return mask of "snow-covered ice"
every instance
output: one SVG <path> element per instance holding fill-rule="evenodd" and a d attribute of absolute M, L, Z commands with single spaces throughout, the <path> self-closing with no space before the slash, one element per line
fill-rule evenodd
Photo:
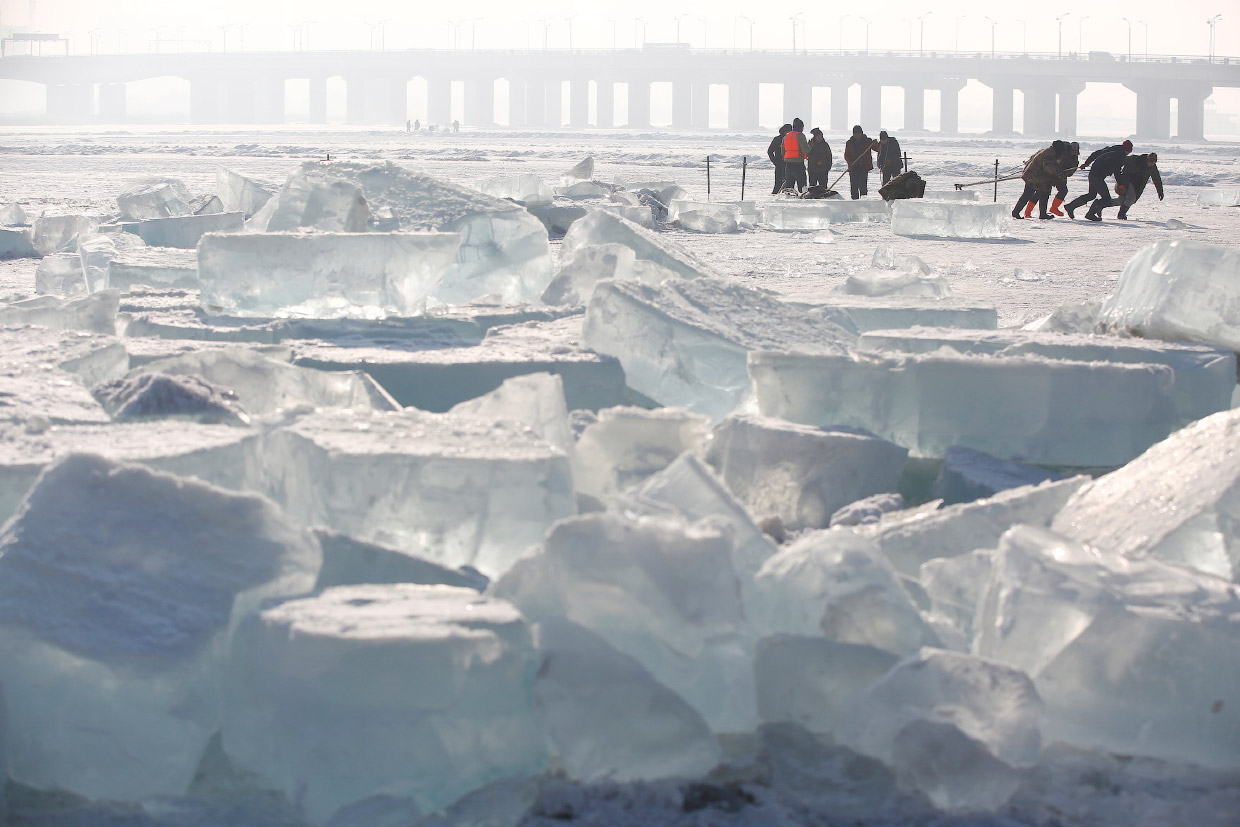
<path fill-rule="evenodd" d="M 579 249 L 606 244 L 619 244 L 633 249 L 636 259 L 653 262 L 682 277 L 691 278 L 712 274 L 709 265 L 687 251 L 682 247 L 652 231 L 605 210 L 595 210 L 572 224 L 560 247 L 560 260 L 566 260 L 576 255 Z"/>
<path fill-rule="evenodd" d="M 129 422 L 153 419 L 182 419 L 210 424 L 249 425 L 250 416 L 240 405 L 234 392 L 214 386 L 194 374 L 177 376 L 161 373 L 144 373 L 96 386 L 92 392 L 116 422 Z"/>
<path fill-rule="evenodd" d="M 117 290 L 103 290 L 93 294 L 67 298 L 45 295 L 0 306 L 0 325 L 10 326 L 27 325 L 37 325 L 50 328 L 112 334 L 116 332 L 120 296 Z"/>
<path fill-rule="evenodd" d="M 899 329 L 915 327 L 954 328 L 982 330 L 992 330 L 998 327 L 998 312 L 997 307 L 957 298 L 923 298 L 904 296 L 850 296 L 843 293 L 824 297 L 815 297 L 812 302 L 794 302 L 799 306 L 834 320 L 843 312 L 855 329 L 862 332 L 887 329 Z"/>
<path fill-rule="evenodd" d="M 900 236 L 933 237 L 963 239 L 1001 239 L 1007 237 L 1010 212 L 1006 204 L 983 204 L 927 201 L 918 199 L 902 199 L 893 203 L 891 218 L 892 232 Z"/>

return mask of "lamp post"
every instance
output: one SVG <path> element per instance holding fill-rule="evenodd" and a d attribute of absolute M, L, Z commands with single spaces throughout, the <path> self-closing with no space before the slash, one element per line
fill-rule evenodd
<path fill-rule="evenodd" d="M 611 25 L 612 35 L 612 50 L 616 52 L 617 46 L 617 24 L 615 18 L 606 18 L 607 22 Z"/>
<path fill-rule="evenodd" d="M 794 55 L 797 51 L 796 42 L 796 31 L 799 24 L 802 30 L 802 50 L 804 51 L 805 47 L 804 14 L 799 12 L 788 19 L 792 22 L 793 37 L 792 48 Z"/>
<path fill-rule="evenodd" d="M 997 21 L 989 17 L 985 17 L 984 19 L 991 24 L 991 38 L 992 42 L 991 47 L 991 55 L 992 61 L 995 57 L 995 32 L 997 24 Z"/>
<path fill-rule="evenodd" d="M 638 48 L 636 36 L 636 24 L 641 24 L 641 39 L 640 46 L 644 47 L 646 40 L 646 32 L 647 22 L 645 18 L 635 18 L 634 36 L 635 40 L 635 48 Z"/>
<path fill-rule="evenodd" d="M 570 52 L 573 50 L 573 21 L 580 15 L 574 14 L 568 17 L 566 21 L 568 29 L 568 45 Z"/>
<path fill-rule="evenodd" d="M 544 30 L 543 35 L 543 50 L 546 51 L 548 47 L 548 33 L 551 20 L 550 18 L 543 18 L 538 22 L 541 22 Z"/>
<path fill-rule="evenodd" d="M 1058 43 L 1057 56 L 1062 59 L 1062 21 L 1072 13 L 1068 12 L 1061 15 L 1056 18 L 1058 26 Z"/>
<path fill-rule="evenodd" d="M 453 20 L 444 20 L 442 21 L 448 28 L 448 40 L 449 48 L 454 48 L 455 46 L 456 39 L 454 31 L 456 24 Z"/>
<path fill-rule="evenodd" d="M 1127 58 L 1130 62 L 1132 58 L 1132 22 L 1125 18 L 1120 18 L 1128 25 Z"/>
<path fill-rule="evenodd" d="M 88 31 L 90 37 L 91 49 L 91 54 L 98 54 L 98 47 L 101 29 L 95 28 Z"/>
<path fill-rule="evenodd" d="M 676 42 L 678 45 L 681 41 L 681 20 L 686 17 L 691 16 L 685 12 L 675 17 L 676 25 Z"/>
<path fill-rule="evenodd" d="M 919 22 L 919 56 L 924 56 L 924 19 L 934 13 L 932 10 L 920 15 L 917 19 Z"/>
<path fill-rule="evenodd" d="M 734 36 L 733 41 L 734 52 L 736 49 L 736 23 L 742 20 L 747 22 L 749 26 L 749 50 L 753 52 L 753 34 L 754 22 L 752 19 L 745 16 L 734 16 L 734 27 L 733 32 Z"/>
<path fill-rule="evenodd" d="M 1089 19 L 1089 15 L 1084 15 L 1079 19 L 1078 34 L 1078 52 L 1085 55 L 1085 51 L 1083 47 L 1083 30 L 1084 22 Z"/>
<path fill-rule="evenodd" d="M 1215 46 L 1215 33 L 1217 22 L 1223 15 L 1220 13 L 1215 15 L 1206 21 L 1209 28 L 1209 58 L 1211 62 L 1213 61 Z"/>
<path fill-rule="evenodd" d="M 865 43 L 864 51 L 867 56 L 868 54 L 868 45 L 869 29 L 871 21 L 867 18 L 857 18 L 865 23 L 865 38 L 864 45 Z"/>

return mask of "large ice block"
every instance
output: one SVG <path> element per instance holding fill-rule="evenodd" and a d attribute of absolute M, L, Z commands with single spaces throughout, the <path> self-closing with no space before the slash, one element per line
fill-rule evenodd
<path fill-rule="evenodd" d="M 610 243 L 579 247 L 569 259 L 562 258 L 554 278 L 542 296 L 542 301 L 549 304 L 566 305 L 585 305 L 589 300 L 598 281 L 608 279 L 630 279 L 635 277 L 634 264 L 637 257 L 631 248 L 617 243 Z"/>
<path fill-rule="evenodd" d="M 1067 502 L 1051 524 L 1055 532 L 1131 558 L 1152 558 L 1193 567 L 1231 580 L 1240 580 L 1240 536 L 1233 516 L 1240 507 L 1240 412 L 1234 409 L 1210 416 L 1171 435 L 1119 470 L 1089 483 Z"/>
<path fill-rule="evenodd" d="M 381 318 L 387 315 L 415 315 L 423 312 L 428 299 L 442 283 L 463 240 L 459 233 L 416 233 L 212 234 L 204 238 L 198 248 L 198 276 L 202 286 L 201 305 L 211 312 L 247 316 L 276 316 Z"/>
<path fill-rule="evenodd" d="M 35 292 L 40 295 L 67 297 L 77 296 L 88 292 L 80 256 L 76 253 L 55 253 L 42 258 L 36 268 L 35 275 Z"/>
<path fill-rule="evenodd" d="M 146 373 L 98 385 L 91 391 L 116 422 L 125 422 L 165 419 L 176 419 L 214 424 L 249 425 L 250 417 L 240 405 L 236 393 L 212 385 L 195 375 L 176 376 L 160 373 Z"/>
<path fill-rule="evenodd" d="M 10 326 L 23 325 L 37 325 L 50 328 L 112 334 L 116 332 L 116 321 L 120 296 L 117 290 L 103 290 L 94 294 L 64 299 L 55 296 L 45 295 L 0 306 L 0 325 Z"/>
<path fill-rule="evenodd" d="M 751 382 L 744 363 L 749 351 L 804 347 L 814 352 L 842 354 L 855 337 L 849 331 L 777 300 L 773 295 L 728 281 L 699 278 L 667 281 L 658 286 L 635 282 L 600 281 L 586 311 L 584 342 L 597 351 L 617 357 L 623 366 L 629 386 L 662 404 L 679 406 L 719 419 L 751 398 Z"/>
<path fill-rule="evenodd" d="M 185 288 L 198 289 L 200 285 L 197 274 L 197 251 L 163 247 L 150 247 L 127 251 L 119 251 L 109 264 L 107 272 L 107 286 L 127 291 L 138 285 L 160 288 Z"/>
<path fill-rule="evenodd" d="M 248 223 L 245 230 L 253 232 L 297 232 L 307 230 L 331 232 L 363 232 L 368 230 L 373 215 L 360 187 L 350 180 L 299 176 L 293 175 L 285 186 L 271 210 L 262 212 L 265 223 L 257 218 Z"/>
<path fill-rule="evenodd" d="M 269 492 L 293 515 L 310 524 L 320 524 L 357 538 L 408 551 L 449 567 L 471 565 L 491 577 L 501 575 L 522 552 L 539 541 L 550 524 L 575 512 L 569 463 L 564 454 L 521 427 L 410 410 L 381 414 L 322 409 L 268 435 Z"/>
<path fill-rule="evenodd" d="M 537 553 L 524 557 L 490 588 L 490 593 L 513 602 L 531 621 L 563 617 L 598 634 L 619 650 L 638 660 L 658 681 L 680 695 L 703 716 L 715 732 L 746 732 L 756 724 L 751 644 L 730 555 L 730 539 L 720 529 L 675 518 L 640 517 L 607 511 L 564 520 L 551 528 Z"/>
<path fill-rule="evenodd" d="M 39 370 L 57 370 L 73 377 L 84 387 L 119 378 L 129 369 L 129 358 L 123 343 L 114 337 L 69 330 L 54 329 L 46 326 L 30 327 L 0 327 L 0 351 L 4 354 L 3 369 L 11 373 Z"/>
<path fill-rule="evenodd" d="M 1010 220 L 1010 211 L 1005 204 L 963 203 L 944 201 L 928 201 L 920 199 L 901 199 L 893 203 L 891 216 L 892 232 L 896 235 L 905 236 L 968 239 L 1001 239 L 1007 237 Z"/>
<path fill-rule="evenodd" d="M 868 496 L 896 490 L 908 453 L 907 449 L 865 433 L 841 429 L 819 428 L 751 415 L 731 415 L 716 425 L 704 455 L 734 493 L 758 519 L 777 515 L 788 529 L 826 528 L 833 513 L 845 506 Z"/>
<path fill-rule="evenodd" d="M 1150 560 L 1132 560 L 1076 542 L 1044 530 L 1018 526 L 1007 534 L 1000 544 L 977 615 L 975 652 L 1021 667 L 1033 677 L 1047 708 L 1043 728 L 1047 739 L 1123 755 L 1139 755 L 1234 770 L 1240 766 L 1240 597 L 1234 584 L 1189 568 Z"/>
<path fill-rule="evenodd" d="M 570 455 L 573 451 L 574 441 L 569 422 L 562 378 L 557 375 L 540 372 L 508 378 L 494 391 L 456 405 L 449 412 L 454 415 L 492 421 L 506 421 L 529 428 L 534 435 Z"/>
<path fill-rule="evenodd" d="M 833 224 L 866 222 L 887 222 L 891 220 L 892 210 L 884 200 L 810 200 L 788 199 L 764 204 L 762 208 L 762 221 L 776 229 L 783 230 L 823 230 Z"/>
<path fill-rule="evenodd" d="M 31 243 L 31 228 L 6 226 L 8 227 L 0 227 L 0 260 L 37 257 L 42 255 Z"/>
<path fill-rule="evenodd" d="M 877 681 L 900 660 L 895 654 L 866 645 L 838 642 L 823 637 L 779 634 L 759 639 L 754 665 L 759 717 L 766 723 L 796 723 L 815 733 L 832 733 L 838 721 L 841 707 L 851 694 Z"/>
<path fill-rule="evenodd" d="M 1168 366 L 1174 373 L 1174 397 L 1181 424 L 1186 424 L 1229 407 L 1235 383 L 1236 361 L 1234 353 L 1227 348 L 1129 337 L 1081 334 L 1067 334 L 1011 329 L 986 331 L 941 329 L 929 327 L 916 327 L 907 329 L 865 331 L 860 338 L 858 350 L 880 353 L 929 353 L 945 347 L 962 354 L 1018 356 L 1029 355 L 1082 362 L 1106 362 L 1128 364 L 1158 364 Z"/>
<path fill-rule="evenodd" d="M 948 505 L 972 501 L 992 496 L 1001 491 L 1058 479 L 1058 475 L 1044 469 L 998 459 L 983 452 L 959 446 L 951 446 L 946 450 L 942 467 L 933 484 L 932 494 Z"/>
<path fill-rule="evenodd" d="M 970 736 L 953 722 L 918 718 L 902 727 L 892 742 L 892 767 L 899 787 L 908 792 L 921 792 L 938 810 L 952 812 L 994 811 L 1006 804 L 1019 787 L 1021 778 L 1014 768 L 993 754 L 985 743 Z"/>
<path fill-rule="evenodd" d="M 551 617 L 540 622 L 536 633 L 542 662 L 535 687 L 535 700 L 550 740 L 570 778 L 585 782 L 642 780 L 703 777 L 718 764 L 722 754 L 718 742 L 701 715 L 667 687 L 661 685 L 639 661 L 615 649 L 600 636 L 563 618 Z"/>
<path fill-rule="evenodd" d="M 585 180 L 554 188 L 554 194 L 557 198 L 580 199 L 594 199 L 607 198 L 613 191 L 612 187 L 603 183 L 589 180 Z"/>
<path fill-rule="evenodd" d="M 681 212 L 691 211 L 713 213 L 730 213 L 737 223 L 757 224 L 760 219 L 760 209 L 758 203 L 754 201 L 720 201 L 708 202 L 685 199 L 674 199 L 668 205 L 668 221 L 677 221 Z"/>
<path fill-rule="evenodd" d="M 551 189 L 539 176 L 532 174 L 514 174 L 497 176 L 480 180 L 476 186 L 481 192 L 495 197 L 511 199 L 526 206 L 547 205 L 552 204 L 553 196 Z"/>
<path fill-rule="evenodd" d="M 844 283 L 833 289 L 832 293 L 838 295 L 943 298 L 952 295 L 951 287 L 945 278 L 933 275 L 928 268 L 918 259 L 911 257 L 897 267 L 888 269 L 872 269 L 849 275 Z"/>
<path fill-rule="evenodd" d="M 197 377 L 217 388 L 233 395 L 245 411 L 255 416 L 304 406 L 351 409 L 361 411 L 397 411 L 401 407 L 368 375 L 359 371 L 324 371 L 290 364 L 249 349 L 235 348 L 226 350 L 208 350 L 151 361 L 135 369 L 133 375 L 160 374 Z"/>
<path fill-rule="evenodd" d="M 1200 190 L 1197 194 L 1197 204 L 1207 206 L 1240 206 L 1240 188 L 1230 187 L 1214 187 Z"/>
<path fill-rule="evenodd" d="M 964 202 L 975 202 L 979 200 L 979 194 L 977 190 L 937 190 L 927 189 L 921 197 L 925 200 L 934 200 Z"/>
<path fill-rule="evenodd" d="M 227 492 L 198 482 L 76 453 L 46 469 L 0 537 L 0 673 L 10 714 L 10 775 L 25 785 L 121 801 L 186 793 L 207 743 L 221 724 L 221 674 L 233 627 L 247 611 L 267 599 L 305 593 L 312 585 L 321 558 L 316 542 L 264 498 Z"/>
<path fill-rule="evenodd" d="M 580 248 L 606 244 L 621 244 L 633 250 L 637 259 L 651 261 L 685 278 L 691 279 L 711 274 L 711 267 L 678 245 L 661 237 L 659 233 L 642 227 L 611 212 L 602 209 L 593 211 L 583 218 L 574 222 L 565 236 L 560 248 L 561 260 L 570 260 Z"/>
<path fill-rule="evenodd" d="M 965 355 L 943 350 L 928 354 L 892 355 L 865 353 L 809 355 L 789 353 L 751 352 L 748 363 L 761 413 L 805 424 L 862 427 L 909 449 L 912 456 L 940 458 L 951 445 L 970 447 L 1007 460 L 1060 467 L 1105 468 L 1121 466 L 1182 425 L 1175 400 L 1174 371 L 1162 364 L 1067 361 L 1030 354 L 1017 357 Z"/>
<path fill-rule="evenodd" d="M 30 233 L 31 242 L 40 257 L 54 253 L 76 251 L 78 237 L 93 234 L 99 224 L 95 219 L 82 215 L 41 216 L 34 220 Z"/>
<path fill-rule="evenodd" d="M 1210 343 L 1240 351 L 1240 286 L 1234 276 L 1240 269 L 1240 249 L 1188 240 L 1159 241 L 1142 248 L 1127 263 L 1112 294 L 1105 300 L 1099 318 L 1100 325 L 1125 330 L 1144 338 Z"/>
<path fill-rule="evenodd" d="M 244 223 L 242 213 L 238 212 L 197 215 L 190 215 L 144 220 L 139 223 L 138 236 L 150 246 L 186 249 L 195 249 L 204 235 L 210 233 L 241 233 Z"/>
<path fill-rule="evenodd" d="M 10 203 L 0 209 L 0 226 L 6 226 L 10 227 L 19 226 L 27 226 L 29 223 L 27 215 L 20 205 L 15 203 Z"/>
<path fill-rule="evenodd" d="M 233 212 L 240 211 L 248 218 L 258 212 L 279 189 L 278 185 L 262 179 L 244 174 L 218 166 L 216 173 L 217 194 L 225 211 Z"/>
<path fill-rule="evenodd" d="M 739 226 L 732 211 L 725 210 L 702 209 L 681 211 L 678 215 L 677 222 L 681 228 L 695 232 L 708 233 L 734 233 L 739 231 Z"/>
<path fill-rule="evenodd" d="M 122 220 L 133 221 L 189 215 L 193 213 L 189 203 L 194 199 L 182 182 L 174 179 L 159 179 L 141 183 L 122 192 L 117 198 L 117 202 Z"/>
<path fill-rule="evenodd" d="M 507 776 L 540 772 L 547 759 L 533 705 L 532 692 L 538 661 L 526 622 L 510 604 L 451 586 L 365 585 L 327 589 L 323 594 L 267 607 L 243 620 L 234 637 L 227 673 L 228 704 L 223 727 L 223 747 L 232 760 L 277 784 L 311 824 L 326 824 L 337 811 L 380 795 L 409 800 L 424 812 L 433 812 L 478 787 Z"/>
<path fill-rule="evenodd" d="M 302 191 L 308 182 L 346 180 L 359 186 L 373 214 L 388 211 L 397 229 L 406 232 L 434 230 L 459 233 L 463 239 L 454 261 L 434 296 L 443 303 L 464 303 L 483 296 L 496 296 L 508 304 L 537 301 L 553 275 L 549 243 L 544 226 L 520 205 L 387 162 L 330 162 L 310 161 L 297 169 L 267 209 L 276 209 L 286 196 Z"/>
<path fill-rule="evenodd" d="M 751 621 L 760 634 L 822 635 L 834 641 L 872 646 L 903 657 L 927 645 L 939 645 L 939 638 L 924 620 L 876 542 L 845 528 L 810 533 L 785 547 L 766 561 L 756 578 L 756 600 L 750 610 Z"/>
<path fill-rule="evenodd" d="M 614 496 L 666 467 L 684 452 L 697 450 L 708 436 L 708 423 L 704 417 L 678 408 L 647 409 L 627 406 L 615 406 L 601 410 L 596 421 L 586 427 L 578 438 L 573 459 L 575 485 L 578 492 L 600 500 Z"/>
<path fill-rule="evenodd" d="M 998 326 L 998 312 L 995 306 L 954 298 L 921 298 L 902 296 L 871 296 L 863 297 L 839 295 L 816 298 L 813 302 L 794 302 L 809 312 L 833 318 L 843 311 L 858 331 L 911 328 L 916 326 L 986 330 L 995 330 Z"/>

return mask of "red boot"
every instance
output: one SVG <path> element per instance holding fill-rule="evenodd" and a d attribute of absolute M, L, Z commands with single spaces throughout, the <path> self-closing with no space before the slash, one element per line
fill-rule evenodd
<path fill-rule="evenodd" d="M 1032 200 L 1025 207 L 1024 216 L 1026 219 L 1030 217 L 1035 205 Z"/>
<path fill-rule="evenodd" d="M 1060 209 L 1063 203 L 1063 199 L 1056 197 L 1053 201 L 1050 212 L 1056 216 L 1063 217 L 1064 213 Z"/>

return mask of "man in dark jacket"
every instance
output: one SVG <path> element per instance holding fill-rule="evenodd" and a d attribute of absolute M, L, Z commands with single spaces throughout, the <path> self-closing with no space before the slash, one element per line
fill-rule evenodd
<path fill-rule="evenodd" d="M 900 146 L 897 140 L 889 135 L 886 131 L 880 131 L 880 136 L 877 153 L 877 164 L 881 172 L 883 185 L 902 172 L 903 165 Z"/>
<path fill-rule="evenodd" d="M 832 153 L 829 145 L 825 140 L 822 130 L 816 127 L 811 130 L 811 138 L 809 142 L 809 148 L 807 172 L 809 185 L 826 187 L 830 185 L 828 178 L 833 162 Z"/>
<path fill-rule="evenodd" d="M 1035 153 L 1026 164 L 1022 177 L 1025 182 L 1025 188 L 1017 204 L 1012 211 L 1012 217 L 1018 219 L 1029 217 L 1035 204 L 1040 207 L 1039 219 L 1049 219 L 1054 216 L 1047 210 L 1047 202 L 1051 191 L 1061 180 L 1070 144 L 1056 139 L 1052 145 Z"/>
<path fill-rule="evenodd" d="M 1069 217 L 1075 218 L 1074 211 L 1087 202 L 1095 199 L 1085 217 L 1090 220 L 1101 221 L 1100 210 L 1113 204 L 1105 178 L 1112 176 L 1117 176 L 1128 154 L 1132 152 L 1133 144 L 1127 140 L 1121 144 L 1095 151 L 1081 166 L 1081 170 L 1089 168 L 1089 191 L 1065 206 Z"/>
<path fill-rule="evenodd" d="M 851 188 L 851 197 L 855 200 L 868 194 L 868 174 L 873 168 L 873 161 L 870 152 L 877 152 L 878 143 L 867 136 L 860 125 L 854 125 L 852 132 L 852 137 L 846 142 L 844 156 L 849 172 Z"/>
<path fill-rule="evenodd" d="M 791 123 L 780 126 L 779 133 L 771 142 L 768 148 L 768 155 L 775 168 L 775 182 L 771 195 L 778 194 L 784 186 L 785 174 L 785 166 L 783 158 L 783 150 L 784 136 L 793 129 Z"/>
<path fill-rule="evenodd" d="M 1161 176 L 1157 166 L 1157 153 L 1130 156 L 1125 162 L 1117 178 L 1118 211 L 1118 219 L 1126 220 L 1129 208 L 1140 198 L 1148 182 L 1153 181 L 1159 200 L 1163 200 L 1164 194 Z"/>

